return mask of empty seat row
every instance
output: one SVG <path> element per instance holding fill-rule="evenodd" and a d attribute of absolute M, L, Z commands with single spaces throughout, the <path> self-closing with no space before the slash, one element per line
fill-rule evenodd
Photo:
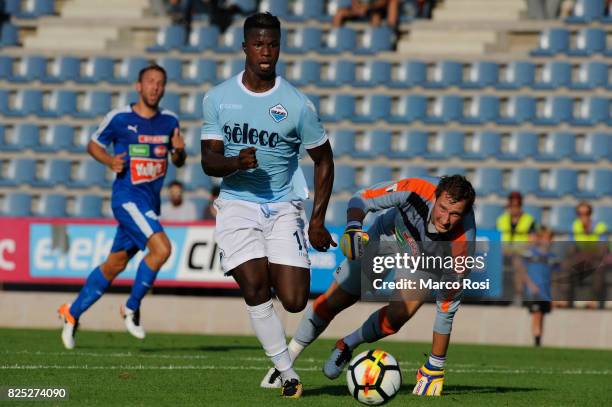
<path fill-rule="evenodd" d="M 605 0 L 577 0 L 574 5 L 572 15 L 565 20 L 566 22 L 571 23 L 587 24 L 596 21 L 600 21 L 604 23 L 612 23 L 612 6 Z"/>
<path fill-rule="evenodd" d="M 587 57 L 598 54 L 602 54 L 608 56 L 612 56 L 612 49 L 607 48 L 607 32 L 603 29 L 589 27 L 580 29 L 576 37 L 574 46 L 571 40 L 572 35 L 570 30 L 566 28 L 553 27 L 555 28 L 549 28 L 543 31 L 540 36 L 538 48 L 531 52 L 531 56 L 552 56 L 560 54 L 579 57 Z"/>
<path fill-rule="evenodd" d="M 37 18 L 42 16 L 55 14 L 55 0 L 30 0 L 26 1 L 22 0 L 3 0 L 4 10 L 5 13 L 18 18 Z"/>

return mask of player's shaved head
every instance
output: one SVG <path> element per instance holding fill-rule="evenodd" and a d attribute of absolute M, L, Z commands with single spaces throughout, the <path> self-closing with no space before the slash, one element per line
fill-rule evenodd
<path fill-rule="evenodd" d="M 475 190 L 469 181 L 463 175 L 454 175 L 450 176 L 443 176 L 437 186 L 435 193 L 436 198 L 439 198 L 443 192 L 446 192 L 452 201 L 457 202 L 465 201 L 464 213 L 468 213 L 472 209 L 475 199 Z"/>
<path fill-rule="evenodd" d="M 278 18 L 270 13 L 266 12 L 264 13 L 257 13 L 250 16 L 246 19 L 243 27 L 244 39 L 246 41 L 249 34 L 252 30 L 257 29 L 267 29 L 272 30 L 278 32 L 279 38 L 281 31 L 281 24 Z"/>

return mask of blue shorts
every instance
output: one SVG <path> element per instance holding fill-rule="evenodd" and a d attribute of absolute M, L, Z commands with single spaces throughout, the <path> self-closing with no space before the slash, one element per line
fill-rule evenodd
<path fill-rule="evenodd" d="M 135 254 L 138 250 L 145 250 L 149 238 L 155 233 L 164 231 L 157 214 L 150 206 L 144 203 L 136 201 L 128 201 L 112 207 L 115 218 L 119 223 L 111 250 L 112 253 L 125 250 L 131 255 Z"/>

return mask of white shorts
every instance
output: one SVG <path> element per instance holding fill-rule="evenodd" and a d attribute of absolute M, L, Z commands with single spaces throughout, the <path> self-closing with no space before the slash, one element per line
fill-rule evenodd
<path fill-rule="evenodd" d="M 305 226 L 303 219 L 304 210 L 302 201 L 281 202 L 262 204 L 238 200 L 217 199 L 214 204 L 217 210 L 215 237 L 216 242 L 220 250 L 221 264 L 223 271 L 227 274 L 236 267 L 252 259 L 266 257 L 270 263 L 306 268 L 310 268 L 310 264 L 304 230 Z"/>

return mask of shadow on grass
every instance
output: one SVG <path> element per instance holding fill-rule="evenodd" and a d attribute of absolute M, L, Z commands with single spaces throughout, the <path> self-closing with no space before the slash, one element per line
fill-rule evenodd
<path fill-rule="evenodd" d="M 449 396 L 454 395 L 481 394 L 497 394 L 541 391 L 542 389 L 537 388 L 515 387 L 491 386 L 477 386 L 455 385 L 448 385 L 444 387 L 443 395 Z M 344 384 L 339 384 L 337 385 L 330 385 L 312 388 L 308 388 L 304 389 L 304 396 L 318 396 L 322 395 L 327 396 L 345 396 L 349 395 L 347 386 Z M 413 384 L 404 384 L 400 390 L 402 394 L 410 394 L 413 388 Z"/>
<path fill-rule="evenodd" d="M 305 388 L 303 392 L 304 396 L 318 396 L 322 395 L 329 396 L 348 396 L 349 394 L 346 384 L 339 384 L 335 385 L 328 385 L 319 387 L 309 388 L 310 387 Z"/>

